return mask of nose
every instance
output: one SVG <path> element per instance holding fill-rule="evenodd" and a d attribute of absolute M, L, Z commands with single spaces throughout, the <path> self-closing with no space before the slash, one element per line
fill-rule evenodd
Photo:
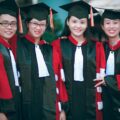
<path fill-rule="evenodd" d="M 11 29 L 12 27 L 12 25 L 10 23 L 7 27 L 7 28 Z"/>
<path fill-rule="evenodd" d="M 114 26 L 114 24 L 112 23 L 110 23 L 110 27 L 113 28 Z"/>

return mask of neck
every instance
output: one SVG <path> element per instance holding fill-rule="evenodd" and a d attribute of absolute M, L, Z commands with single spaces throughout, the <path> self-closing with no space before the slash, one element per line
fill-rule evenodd
<path fill-rule="evenodd" d="M 39 44 L 40 38 L 35 38 L 35 44 Z"/>
<path fill-rule="evenodd" d="M 9 40 L 4 38 L 3 39 L 5 42 L 9 43 Z"/>
<path fill-rule="evenodd" d="M 78 36 L 80 37 L 74 36 L 72 36 L 78 43 L 80 45 L 85 41 L 85 37 L 83 36 Z"/>
<path fill-rule="evenodd" d="M 119 37 L 109 38 L 109 42 L 111 46 L 113 46 L 117 44 L 120 40 L 120 37 L 118 36 Z"/>

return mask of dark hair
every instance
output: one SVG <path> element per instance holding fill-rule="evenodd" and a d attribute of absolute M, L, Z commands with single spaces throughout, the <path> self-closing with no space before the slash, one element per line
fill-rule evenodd
<path fill-rule="evenodd" d="M 101 41 L 105 41 L 108 40 L 108 37 L 102 28 L 103 25 L 104 27 L 104 19 L 105 19 L 102 15 L 101 19 L 101 23 L 100 21 L 101 27 Z"/>
<path fill-rule="evenodd" d="M 71 32 L 67 24 L 67 20 L 70 21 L 68 20 L 72 17 L 70 16 L 69 16 L 65 19 L 65 23 L 64 28 L 62 32 L 61 36 L 69 36 Z M 88 41 L 91 35 L 90 32 L 90 26 L 89 28 L 90 25 L 88 20 L 88 28 L 87 26 L 85 33 L 84 31 L 84 36 Z"/>

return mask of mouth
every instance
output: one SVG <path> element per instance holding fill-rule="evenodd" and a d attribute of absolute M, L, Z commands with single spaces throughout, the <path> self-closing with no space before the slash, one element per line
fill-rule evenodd
<path fill-rule="evenodd" d="M 14 33 L 10 31 L 8 31 L 4 32 L 8 35 L 12 35 Z"/>
<path fill-rule="evenodd" d="M 34 31 L 34 33 L 38 35 L 41 34 L 41 31 Z"/>
<path fill-rule="evenodd" d="M 117 31 L 113 30 L 110 30 L 108 32 L 111 34 L 113 34 Z"/>
<path fill-rule="evenodd" d="M 74 29 L 74 31 L 79 33 L 80 32 L 83 30 L 79 29 Z"/>

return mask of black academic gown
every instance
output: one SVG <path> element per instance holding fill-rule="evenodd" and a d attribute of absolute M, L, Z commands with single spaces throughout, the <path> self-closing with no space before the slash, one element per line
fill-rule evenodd
<path fill-rule="evenodd" d="M 10 53 L 9 54 L 10 44 L 9 46 L 7 42 L 6 44 L 2 38 L 1 37 L 0 39 L 1 39 L 0 42 L 1 43 L 2 41 L 2 44 L 0 44 L 0 54 L 2 54 L 4 63 L 4 66 L 6 74 L 5 75 L 3 71 L 3 74 L 1 72 L 1 75 L 5 76 L 4 75 L 7 76 L 7 77 L 9 81 L 10 86 L 12 93 L 13 98 L 11 99 L 0 99 L 0 112 L 1 112 L 5 113 L 8 119 L 9 120 L 21 120 L 21 107 L 20 98 L 20 94 L 19 87 L 15 86 L 15 82 L 12 68 Z"/>
<path fill-rule="evenodd" d="M 17 44 L 17 58 L 19 69 L 21 76 L 20 81 L 21 79 L 22 93 L 22 109 L 23 119 L 21 120 L 54 120 L 55 118 L 56 112 L 55 108 L 56 98 L 56 84 L 54 76 L 54 74 L 52 66 L 52 47 L 46 44 L 42 45 L 39 45 L 41 50 L 50 75 L 51 76 L 39 78 L 38 75 L 38 68 L 36 56 L 35 51 L 35 44 L 29 40 L 24 37 L 19 40 Z"/>
<path fill-rule="evenodd" d="M 114 75 L 107 75 L 105 78 L 106 86 L 103 86 L 103 100 L 104 106 L 103 104 L 104 108 L 103 110 L 104 112 L 104 120 L 120 120 L 120 89 L 118 89 L 118 84 L 120 84 L 120 83 L 117 82 L 117 75 L 120 75 L 120 42 L 116 45 L 114 47 L 110 47 L 110 45 L 106 42 L 105 44 L 104 42 L 104 46 L 106 55 L 106 61 L 107 61 L 110 51 L 113 51 L 115 56 L 115 61 L 114 65 L 115 67 L 115 71 Z"/>
<path fill-rule="evenodd" d="M 96 120 L 96 108 L 95 93 L 95 89 L 93 79 L 97 78 L 96 77 L 96 42 L 92 41 L 90 41 L 82 45 L 81 47 L 83 55 L 83 74 L 84 80 L 83 82 L 75 81 L 74 80 L 74 57 L 77 44 L 76 45 L 76 40 L 74 40 L 71 36 L 71 40 L 69 39 L 62 39 L 60 42 L 61 53 L 64 72 L 65 72 L 65 76 L 66 82 L 65 82 L 69 97 L 70 105 L 70 110 L 67 115 L 67 120 Z"/>

